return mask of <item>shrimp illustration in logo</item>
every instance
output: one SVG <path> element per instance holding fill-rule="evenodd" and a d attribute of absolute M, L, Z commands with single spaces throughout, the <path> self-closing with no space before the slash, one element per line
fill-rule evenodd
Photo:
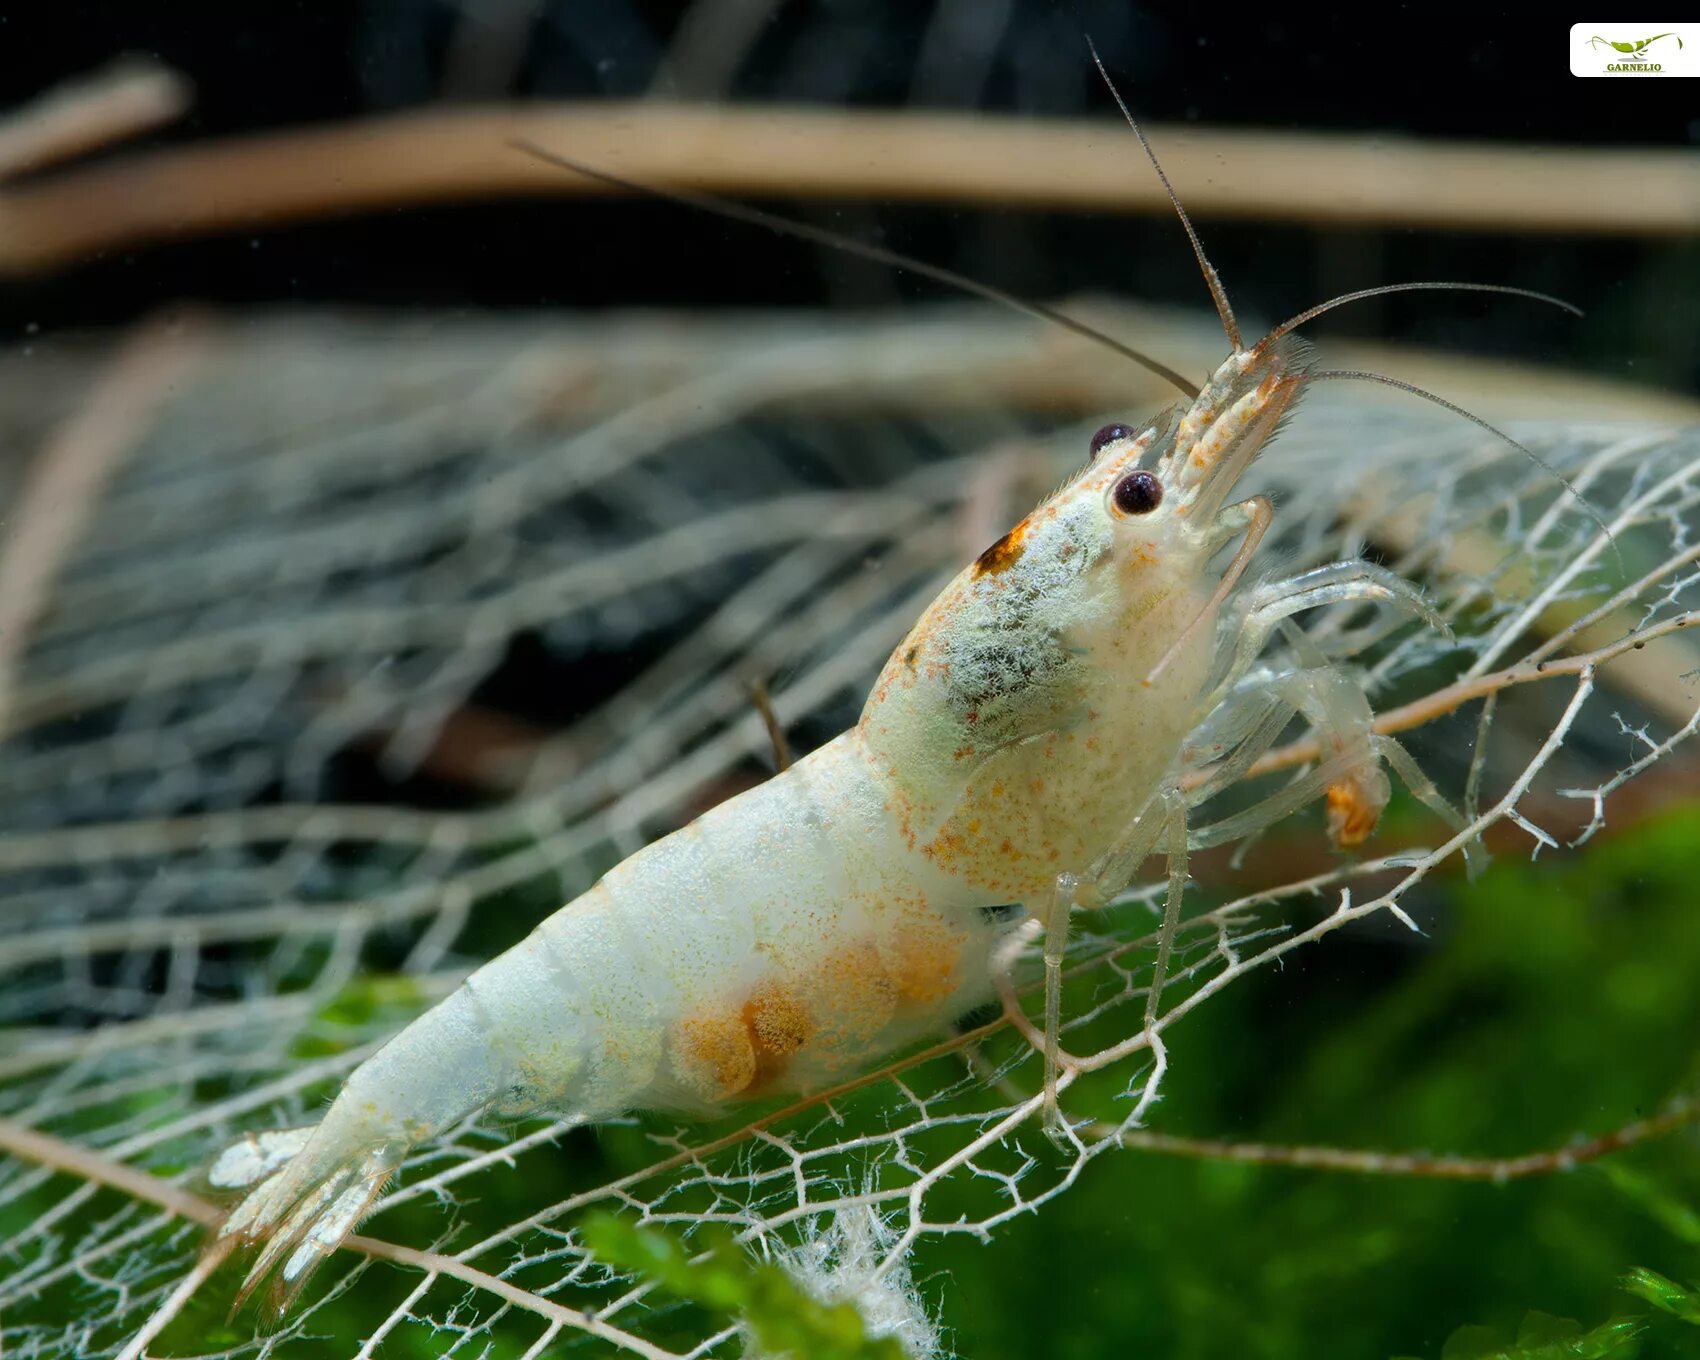
<path fill-rule="evenodd" d="M 1680 50 L 1684 44 L 1680 36 L 1673 31 L 1638 40 L 1625 42 L 1608 40 L 1596 35 L 1590 39 L 1590 45 L 1597 47 L 1603 44 L 1626 56 L 1632 62 L 1642 62 L 1648 59 L 1644 54 L 1646 49 L 1653 43 L 1668 37 L 1676 38 Z"/>

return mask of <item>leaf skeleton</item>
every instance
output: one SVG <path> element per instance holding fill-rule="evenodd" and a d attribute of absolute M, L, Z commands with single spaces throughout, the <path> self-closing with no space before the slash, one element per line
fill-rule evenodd
<path fill-rule="evenodd" d="M 1116 95 L 1187 233 L 1232 351 L 1200 389 L 1147 356 L 1064 315 L 930 265 L 744 206 L 671 190 L 646 191 L 879 260 L 1059 322 L 1174 381 L 1187 399 L 1142 422 L 1100 429 L 1083 468 L 948 583 L 884 664 L 855 726 L 776 775 L 627 858 L 355 1068 L 316 1127 L 246 1139 L 214 1165 L 213 1183 L 248 1191 L 222 1224 L 214 1247 L 257 1247 L 240 1298 L 271 1278 L 270 1302 L 281 1311 L 365 1214 L 410 1150 L 486 1110 L 510 1118 L 545 1108 L 592 1121 L 640 1108 L 709 1112 L 741 1099 L 817 1089 L 947 1025 L 1001 990 L 1014 929 L 1043 934 L 1044 1022 L 1033 1026 L 1002 986 L 1010 1018 L 1043 1051 L 1046 1129 L 1072 1137 L 1058 1110 L 1061 969 L 1072 910 L 1106 904 L 1154 853 L 1166 857 L 1170 886 L 1145 1013 L 1153 1023 L 1181 904 L 1188 848 L 1256 830 L 1322 797 L 1336 846 L 1368 837 L 1391 791 L 1381 761 L 1455 825 L 1459 818 L 1393 739 L 1375 734 L 1362 688 L 1313 645 L 1295 643 L 1280 670 L 1263 660 L 1267 642 L 1298 612 L 1341 602 L 1383 602 L 1446 628 L 1413 584 L 1366 560 L 1340 560 L 1282 580 L 1245 581 L 1274 512 L 1267 496 L 1232 499 L 1235 486 L 1311 382 L 1367 377 L 1457 409 L 1436 396 L 1380 375 L 1316 369 L 1295 329 L 1331 308 L 1380 292 L 1458 288 L 1559 300 L 1496 284 L 1406 283 L 1352 293 L 1308 309 L 1248 346 L 1198 237 L 1144 135 Z M 1188 810 L 1241 777 L 1297 715 L 1318 730 L 1323 758 L 1263 801 L 1189 835 Z M 523 148 L 574 171 L 643 189 L 529 145 Z"/>

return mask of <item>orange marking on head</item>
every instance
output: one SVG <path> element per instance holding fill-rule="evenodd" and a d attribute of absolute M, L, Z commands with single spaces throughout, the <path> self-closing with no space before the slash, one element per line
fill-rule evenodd
<path fill-rule="evenodd" d="M 989 574 L 996 575 L 1006 570 L 1018 560 L 1024 551 L 1023 542 L 1030 529 L 1029 521 L 1024 519 L 982 553 L 974 563 L 974 578 L 978 579 Z"/>

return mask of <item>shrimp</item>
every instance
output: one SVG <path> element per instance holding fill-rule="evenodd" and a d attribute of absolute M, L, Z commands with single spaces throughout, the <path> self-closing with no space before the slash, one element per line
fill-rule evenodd
<path fill-rule="evenodd" d="M 1047 1127 L 1068 1134 L 1057 1113 L 1061 967 L 1072 910 L 1107 903 L 1155 852 L 1167 856 L 1171 887 L 1147 1010 L 1154 1015 L 1184 884 L 1189 810 L 1243 773 L 1296 714 L 1337 735 L 1336 753 L 1239 819 L 1246 830 L 1322 796 L 1339 809 L 1333 836 L 1343 846 L 1366 838 L 1389 791 L 1378 760 L 1395 749 L 1373 736 L 1361 689 L 1317 655 L 1293 671 L 1261 677 L 1258 662 L 1273 631 L 1298 612 L 1343 601 L 1394 604 L 1444 628 L 1414 586 L 1379 566 L 1352 559 L 1238 590 L 1274 512 L 1267 496 L 1232 499 L 1235 487 L 1309 382 L 1329 375 L 1314 368 L 1294 327 L 1357 294 L 1312 309 L 1247 346 L 1200 242 L 1137 124 L 1129 117 L 1186 230 L 1232 349 L 1201 389 L 1107 336 L 1098 339 L 1180 384 L 1188 399 L 1138 424 L 1107 426 L 1092 438 L 1086 465 L 949 582 L 885 662 L 854 728 L 624 861 L 354 1069 L 317 1126 L 234 1149 L 224 1183 L 248 1187 L 214 1244 L 258 1247 L 241 1299 L 275 1271 L 272 1300 L 281 1309 L 360 1220 L 411 1149 L 486 1111 L 509 1118 L 546 1108 L 592 1122 L 638 1108 L 704 1113 L 750 1098 L 817 1089 L 947 1025 L 997 992 L 1018 903 L 1044 935 L 1045 1001 L 1044 1048 Z M 713 209 L 865 254 L 1013 303 L 995 290 L 881 250 L 716 200 Z M 1096 335 L 1050 309 L 1014 304 Z"/>

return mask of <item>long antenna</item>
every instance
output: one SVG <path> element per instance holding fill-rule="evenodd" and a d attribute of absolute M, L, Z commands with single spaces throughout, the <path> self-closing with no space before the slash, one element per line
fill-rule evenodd
<path fill-rule="evenodd" d="M 644 184 L 583 163 L 522 138 L 514 138 L 509 144 L 543 161 L 628 192 L 655 197 L 830 248 L 926 278 L 1034 318 L 1054 323 L 1130 360 L 1175 386 L 1190 398 L 1196 398 L 1200 388 L 1179 373 L 1147 355 L 1051 307 L 1026 300 L 962 274 L 865 241 L 706 193 Z"/>
<path fill-rule="evenodd" d="M 1558 297 L 1533 290 L 1513 286 L 1453 281 L 1419 281 L 1378 286 L 1346 293 L 1307 309 L 1270 331 L 1251 352 L 1258 355 L 1283 336 L 1323 314 L 1345 304 L 1368 298 L 1411 291 L 1466 291 L 1505 294 L 1538 301 L 1558 308 L 1578 317 L 1585 315 L 1581 309 Z"/>
<path fill-rule="evenodd" d="M 1304 375 L 1305 382 L 1322 379 L 1368 381 L 1384 385 L 1428 401 L 1472 423 L 1520 452 L 1536 466 L 1553 478 L 1603 532 L 1621 561 L 1621 555 L 1611 528 L 1574 484 L 1553 466 L 1525 445 L 1486 420 L 1463 407 L 1414 384 L 1371 371 L 1355 370 L 1312 370 Z"/>
<path fill-rule="evenodd" d="M 1156 172 L 1190 240 L 1195 256 L 1204 276 L 1228 339 L 1236 354 L 1243 349 L 1242 338 L 1231 306 L 1216 271 L 1206 255 L 1191 221 L 1169 181 L 1147 138 L 1114 84 L 1091 38 L 1087 36 L 1087 45 L 1099 73 L 1129 126 L 1135 134 Z"/>

